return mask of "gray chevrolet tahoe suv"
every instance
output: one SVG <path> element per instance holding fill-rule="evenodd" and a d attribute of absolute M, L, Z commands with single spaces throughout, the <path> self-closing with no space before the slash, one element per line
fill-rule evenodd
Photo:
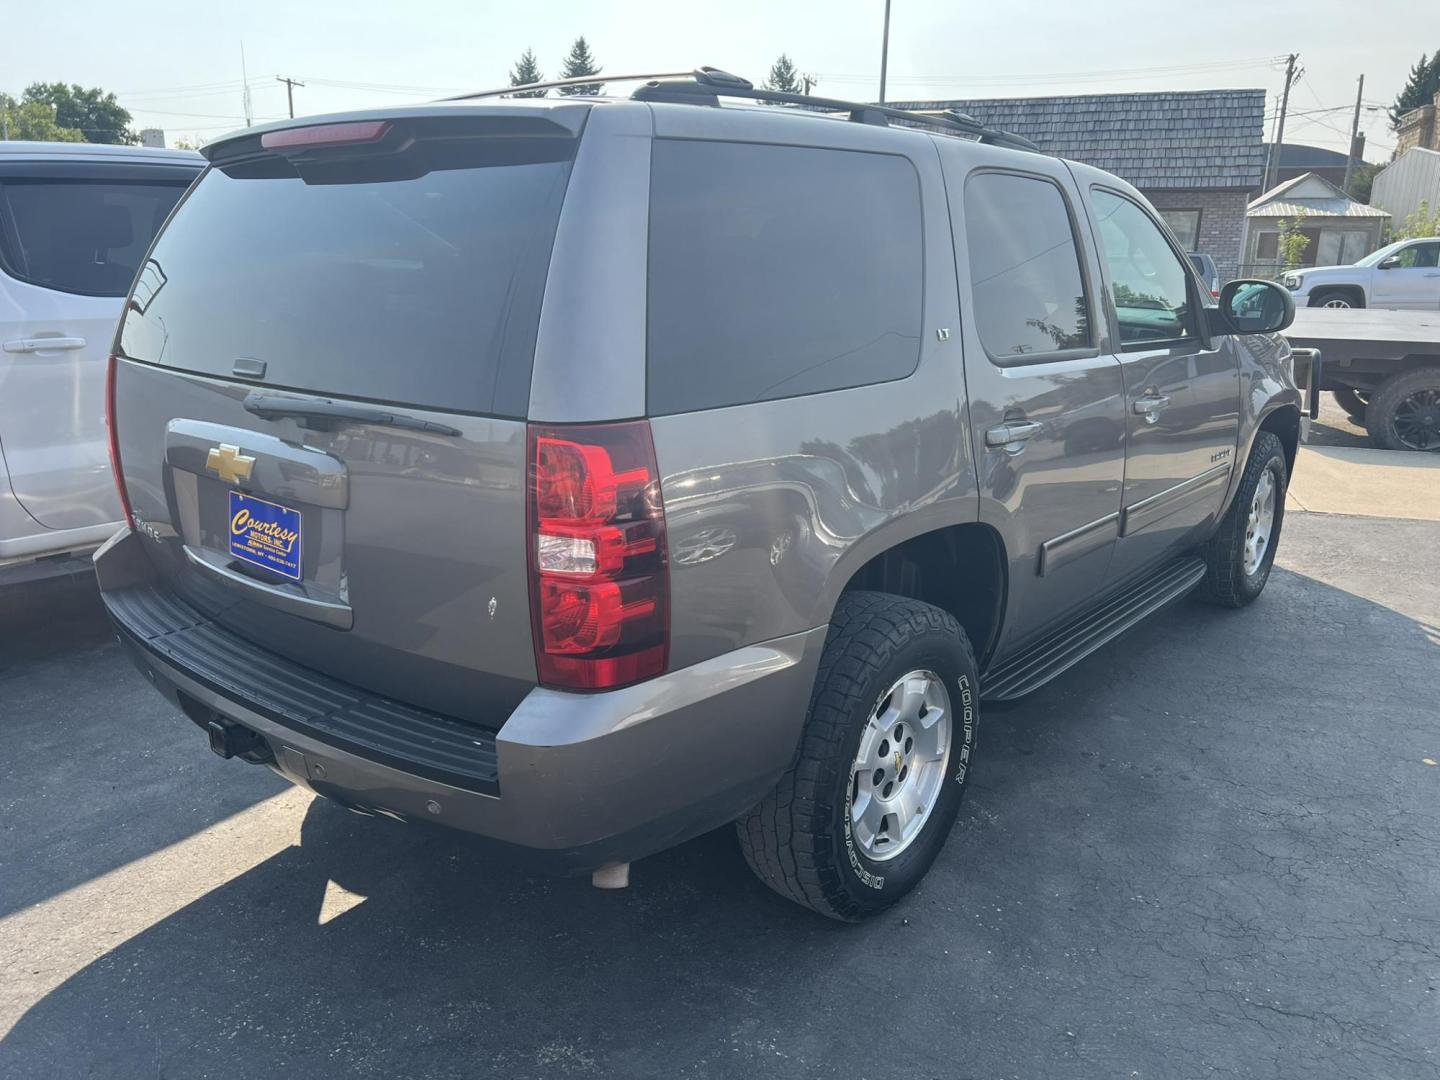
<path fill-rule="evenodd" d="M 95 558 L 107 608 L 135 660 L 223 755 L 257 763 L 357 810 L 458 827 L 597 875 L 731 821 L 754 871 L 777 892 L 834 918 L 857 919 L 890 905 L 921 879 L 946 840 L 974 757 L 981 702 L 1025 695 L 1163 605 L 1191 591 L 1236 608 L 1258 596 L 1271 570 L 1302 419 L 1282 329 L 1294 311 L 1282 288 L 1231 282 L 1216 305 L 1146 200 L 1115 176 L 1048 156 L 964 116 L 927 116 L 752 90 L 745 81 L 704 69 L 615 99 L 466 100 L 280 123 L 227 136 L 147 256 L 117 335 L 110 381 L 112 455 L 129 522 Z"/>

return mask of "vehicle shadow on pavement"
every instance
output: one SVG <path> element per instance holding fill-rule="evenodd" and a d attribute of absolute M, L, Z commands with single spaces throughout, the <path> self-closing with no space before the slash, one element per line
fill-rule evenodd
<path fill-rule="evenodd" d="M 1184 603 L 1116 642 L 1015 708 L 986 714 L 974 784 L 951 844 L 914 897 L 861 927 L 830 923 L 774 896 L 750 876 L 728 829 L 636 864 L 631 889 L 605 894 L 579 880 L 527 876 L 466 836 L 357 816 L 319 799 L 306 810 L 299 841 L 103 955 L 31 1008 L 0 1046 L 0 1075 L 29 1076 L 318 1076 L 827 1076 L 1434 1075 L 1430 1051 L 1440 979 L 1434 936 L 1440 891 L 1440 772 L 1419 764 L 1423 749 L 1440 752 L 1431 687 L 1422 703 L 1401 688 L 1440 663 L 1440 634 L 1381 605 L 1278 568 L 1263 601 L 1242 614 Z"/>
<path fill-rule="evenodd" d="M 161 698 L 120 649 L 101 601 L 93 571 L 14 585 L 0 573 L 0 919 L 177 842 L 288 787 L 274 775 L 225 769 L 218 760 L 196 752 L 204 737 Z"/>

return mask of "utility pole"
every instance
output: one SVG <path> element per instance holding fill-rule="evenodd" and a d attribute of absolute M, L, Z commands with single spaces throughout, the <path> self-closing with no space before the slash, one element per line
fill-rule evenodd
<path fill-rule="evenodd" d="M 1364 81 L 1365 77 L 1363 73 L 1359 77 L 1352 126 L 1351 140 L 1348 150 L 1342 190 L 1348 195 L 1352 179 L 1356 165 L 1360 118 Z"/>
<path fill-rule="evenodd" d="M 296 86 L 305 87 L 303 82 L 292 78 L 276 76 L 276 80 L 286 84 L 287 88 L 287 98 L 289 117 L 294 119 L 293 88 Z"/>
<path fill-rule="evenodd" d="M 806 74 L 801 76 L 803 87 L 803 93 L 808 96 L 811 89 L 818 81 L 816 77 L 812 75 Z"/>
<path fill-rule="evenodd" d="M 1283 138 L 1290 90 L 1295 77 L 1298 54 L 1290 53 L 1287 59 L 1285 82 L 1278 118 L 1277 131 L 1265 173 L 1262 189 L 1267 192 L 1272 186 L 1272 176 L 1278 173 L 1283 155 Z"/>
<path fill-rule="evenodd" d="M 884 18 L 878 101 L 882 105 L 886 99 L 886 81 L 888 57 L 888 41 L 890 21 L 890 0 L 885 0 Z"/>

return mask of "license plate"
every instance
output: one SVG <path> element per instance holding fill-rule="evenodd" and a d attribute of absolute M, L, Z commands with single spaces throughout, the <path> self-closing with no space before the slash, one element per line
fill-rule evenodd
<path fill-rule="evenodd" d="M 302 579 L 301 546 L 301 512 L 233 490 L 229 494 L 229 550 L 231 557 L 298 581 Z"/>

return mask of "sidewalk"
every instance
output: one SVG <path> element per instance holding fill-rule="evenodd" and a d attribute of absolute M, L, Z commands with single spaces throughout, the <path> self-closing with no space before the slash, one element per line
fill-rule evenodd
<path fill-rule="evenodd" d="M 1288 493 L 1288 509 L 1295 511 L 1433 521 L 1440 521 L 1440 454 L 1334 446 L 1300 446 Z"/>

